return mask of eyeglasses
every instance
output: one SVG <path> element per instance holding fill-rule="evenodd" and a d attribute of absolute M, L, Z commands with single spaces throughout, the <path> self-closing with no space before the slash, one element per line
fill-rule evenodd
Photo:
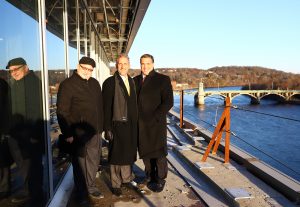
<path fill-rule="evenodd" d="M 11 74 L 18 71 L 23 67 L 26 65 L 22 65 L 14 69 L 10 69 L 9 72 Z"/>
<path fill-rule="evenodd" d="M 83 67 L 80 63 L 80 67 L 86 71 L 93 72 L 93 69 L 92 69 L 85 67 Z"/>

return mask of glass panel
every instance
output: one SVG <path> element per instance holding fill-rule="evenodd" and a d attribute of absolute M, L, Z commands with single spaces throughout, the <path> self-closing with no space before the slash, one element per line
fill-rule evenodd
<path fill-rule="evenodd" d="M 47 57 L 48 69 L 49 87 L 50 115 L 50 119 L 51 130 L 50 134 L 52 146 L 52 151 L 53 177 L 53 181 L 54 189 L 56 189 L 60 181 L 63 177 L 69 164 L 69 158 L 68 154 L 64 153 L 59 149 L 58 140 L 60 133 L 60 129 L 58 125 L 56 114 L 56 100 L 58 88 L 60 83 L 66 78 L 65 65 L 64 39 L 63 18 L 63 0 L 59 0 L 57 1 L 45 1 L 46 7 L 46 19 L 47 23 L 46 30 Z"/>
<path fill-rule="evenodd" d="M 49 198 L 49 185 L 48 170 L 46 143 L 46 139 L 44 131 L 43 107 L 41 73 L 39 31 L 37 0 L 28 1 L 24 0 L 22 1 L 0 1 L 0 64 L 0 105 L 1 113 L 0 120 L 0 206 L 18 206 L 22 203 L 31 206 L 44 205 Z"/>

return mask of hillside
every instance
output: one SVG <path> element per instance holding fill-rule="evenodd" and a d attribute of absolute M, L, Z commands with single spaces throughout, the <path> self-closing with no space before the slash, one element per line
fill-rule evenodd
<path fill-rule="evenodd" d="M 258 89 L 300 89 L 300 74 L 287 73 L 282 71 L 260 67 L 254 66 L 226 66 L 222 67 L 216 67 L 205 70 L 193 68 L 159 68 L 155 70 L 169 76 L 171 80 L 181 84 L 187 83 L 190 88 L 197 87 L 199 82 L 202 81 L 206 87 L 213 87 L 236 86 L 245 86 L 245 88 Z M 133 76 L 140 73 L 140 70 L 131 70 L 130 73 Z"/>
<path fill-rule="evenodd" d="M 282 71 L 260 67 L 254 66 L 226 66 L 222 67 L 216 67 L 206 70 L 194 68 L 159 68 L 155 70 L 169 76 L 173 82 L 174 85 L 179 84 L 183 84 L 189 88 L 194 88 L 198 87 L 198 83 L 202 80 L 205 87 L 213 87 L 236 86 L 245 86 L 246 89 L 250 87 L 252 89 L 300 89 L 300 74 L 287 73 Z M 65 78 L 63 70 L 51 70 L 48 72 L 50 79 L 49 77 L 49 82 L 52 87 L 57 83 L 58 83 Z M 131 68 L 130 75 L 133 77 L 140 74 L 140 70 L 136 69 L 132 70 Z M 7 79 L 7 70 L 0 70 L 0 77 Z M 111 69 L 112 74 L 116 69 Z M 36 75 L 40 76 L 39 71 Z"/>

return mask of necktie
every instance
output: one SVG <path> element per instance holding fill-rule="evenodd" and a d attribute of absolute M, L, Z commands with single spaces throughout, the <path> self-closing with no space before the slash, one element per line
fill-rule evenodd
<path fill-rule="evenodd" d="M 124 83 L 125 83 L 126 88 L 129 96 L 130 96 L 130 88 L 128 78 L 126 78 Z"/>

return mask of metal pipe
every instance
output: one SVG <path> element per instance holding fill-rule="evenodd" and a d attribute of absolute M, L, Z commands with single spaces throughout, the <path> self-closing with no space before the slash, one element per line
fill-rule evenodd
<path fill-rule="evenodd" d="M 81 43 L 80 40 L 80 29 L 79 14 L 79 0 L 76 0 L 76 32 L 77 48 L 77 56 L 78 60 L 80 59 L 80 55 L 81 51 L 80 44 Z"/>
<path fill-rule="evenodd" d="M 107 28 L 108 38 L 110 40 L 110 29 L 109 28 L 107 15 L 105 5 L 105 0 L 103 0 L 103 6 L 104 10 L 105 22 Z M 113 56 L 112 46 L 111 41 L 109 41 L 110 48 L 111 54 L 112 61 L 114 59 Z"/>
<path fill-rule="evenodd" d="M 183 128 L 183 106 L 184 94 L 184 90 L 181 90 L 180 95 L 180 128 Z"/>
<path fill-rule="evenodd" d="M 50 120 L 49 101 L 49 86 L 47 62 L 46 38 L 46 10 L 45 1 L 39 0 L 38 3 L 39 31 L 40 53 L 41 73 L 42 95 L 42 99 L 44 126 L 44 135 L 46 151 L 45 153 L 46 157 L 46 162 L 48 165 L 46 170 L 48 178 L 49 191 L 49 195 L 50 199 L 53 197 L 54 193 L 53 179 L 52 152 L 52 147 L 50 135 L 50 124 L 48 120 Z"/>
<path fill-rule="evenodd" d="M 68 23 L 68 19 L 67 4 L 67 0 L 64 0 L 63 3 L 64 7 L 63 12 L 63 19 L 64 37 L 64 42 L 65 60 L 65 71 L 67 75 L 68 78 L 70 75 L 69 58 L 69 40 Z"/>

